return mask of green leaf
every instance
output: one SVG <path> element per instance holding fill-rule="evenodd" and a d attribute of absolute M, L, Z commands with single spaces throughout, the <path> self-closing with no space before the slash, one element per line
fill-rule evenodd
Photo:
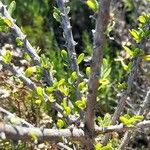
<path fill-rule="evenodd" d="M 95 150 L 101 150 L 101 149 L 103 145 L 99 143 L 98 142 L 95 146 Z"/>
<path fill-rule="evenodd" d="M 127 88 L 127 83 L 123 82 L 124 83 L 118 83 L 118 86 L 117 86 L 119 90 L 123 90 Z"/>
<path fill-rule="evenodd" d="M 4 19 L 5 24 L 9 27 L 11 27 L 12 24 L 10 20 L 6 18 L 7 19 Z"/>
<path fill-rule="evenodd" d="M 37 87 L 36 90 L 38 96 L 43 97 L 44 96 L 43 89 L 41 87 Z"/>
<path fill-rule="evenodd" d="M 133 29 L 131 30 L 129 30 L 129 31 L 133 38 L 137 43 L 139 43 L 141 39 L 140 34 L 137 30 Z"/>
<path fill-rule="evenodd" d="M 95 13 L 97 11 L 99 6 L 97 0 L 87 0 L 86 3 L 90 9 L 92 9 Z"/>
<path fill-rule="evenodd" d="M 9 6 L 8 9 L 9 14 L 12 15 L 16 8 L 16 2 L 14 1 L 12 1 Z"/>
<path fill-rule="evenodd" d="M 121 60 L 121 64 L 124 70 L 127 71 L 128 71 L 129 67 L 128 69 L 128 64 L 127 66 L 123 60 Z"/>
<path fill-rule="evenodd" d="M 127 114 L 123 115 L 125 116 L 120 116 L 120 121 L 124 124 L 128 126 L 130 126 L 134 123 L 138 121 L 142 120 L 145 118 L 141 115 L 136 115 L 132 117 L 131 117 Z"/>
<path fill-rule="evenodd" d="M 82 53 L 78 56 L 77 60 L 77 64 L 80 64 L 84 59 L 85 54 L 83 53 Z"/>
<path fill-rule="evenodd" d="M 127 125 L 131 124 L 128 118 L 124 117 L 125 116 L 120 116 L 119 118 L 122 123 L 126 125 Z"/>
<path fill-rule="evenodd" d="M 67 107 L 67 99 L 65 98 L 64 97 L 63 102 L 62 104 L 63 108 Z"/>
<path fill-rule="evenodd" d="M 112 150 L 112 145 L 113 144 L 109 143 L 105 146 L 101 145 L 103 144 L 97 143 L 95 146 L 95 150 Z"/>
<path fill-rule="evenodd" d="M 2 56 L 2 60 L 7 64 L 9 64 L 11 62 L 12 54 L 11 56 L 11 51 L 10 50 L 6 50 L 6 51 L 5 55 Z"/>
<path fill-rule="evenodd" d="M 126 47 L 128 46 L 123 46 L 124 50 L 132 57 L 133 57 L 133 52 L 129 49 L 131 48 Z"/>
<path fill-rule="evenodd" d="M 143 58 L 143 60 L 148 61 L 150 61 L 150 55 L 145 55 L 141 58 Z"/>
<path fill-rule="evenodd" d="M 55 18 L 57 22 L 61 22 L 60 10 L 58 8 L 54 7 L 53 14 L 54 20 Z"/>
<path fill-rule="evenodd" d="M 111 115 L 108 113 L 106 113 L 103 120 L 103 126 L 106 127 L 110 125 L 111 123 Z"/>
<path fill-rule="evenodd" d="M 68 96 L 69 92 L 69 88 L 68 88 L 65 86 L 59 86 L 58 89 L 59 90 L 66 96 Z"/>
<path fill-rule="evenodd" d="M 74 71 L 71 75 L 71 76 L 68 80 L 69 83 L 71 84 L 76 81 L 77 77 L 77 73 L 75 72 Z"/>
<path fill-rule="evenodd" d="M 67 107 L 64 108 L 64 115 L 67 116 L 71 113 L 71 108 L 67 106 Z"/>
<path fill-rule="evenodd" d="M 31 77 L 32 76 L 35 71 L 36 73 L 36 67 L 28 67 L 25 72 L 25 74 L 27 77 Z"/>
<path fill-rule="evenodd" d="M 105 79 L 109 76 L 111 72 L 111 68 L 109 68 L 104 71 L 106 72 L 103 72 L 102 78 Z"/>
<path fill-rule="evenodd" d="M 50 94 L 49 96 L 49 100 L 51 103 L 55 101 L 53 94 Z"/>
<path fill-rule="evenodd" d="M 84 82 L 82 82 L 78 84 L 78 90 L 81 91 L 82 91 L 85 86 L 86 83 Z"/>
<path fill-rule="evenodd" d="M 36 133 L 33 131 L 32 130 L 29 134 L 29 135 L 33 141 L 37 141 L 38 139 Z"/>
<path fill-rule="evenodd" d="M 99 115 L 97 118 L 98 124 L 99 126 L 103 126 L 103 120 Z"/>
<path fill-rule="evenodd" d="M 107 145 L 102 147 L 101 150 L 112 150 L 112 145 L 113 144 L 109 143 Z"/>
<path fill-rule="evenodd" d="M 86 108 L 86 98 L 84 97 L 83 96 L 81 100 L 77 100 L 75 103 L 75 104 L 78 108 L 82 109 L 82 110 Z"/>
<path fill-rule="evenodd" d="M 133 51 L 133 56 L 135 57 L 139 56 L 143 56 L 144 54 L 144 53 L 141 49 L 137 48 L 134 48 Z"/>
<path fill-rule="evenodd" d="M 19 37 L 18 38 L 17 36 L 16 41 L 17 46 L 21 47 L 22 45 L 23 47 L 23 43 Z"/>
<path fill-rule="evenodd" d="M 46 87 L 46 93 L 51 94 L 54 90 L 54 88 L 52 87 Z"/>
<path fill-rule="evenodd" d="M 58 86 L 60 86 L 64 84 L 65 80 L 66 79 L 62 79 L 58 82 Z"/>
<path fill-rule="evenodd" d="M 86 75 L 89 76 L 90 74 L 91 68 L 90 67 L 86 67 Z"/>
<path fill-rule="evenodd" d="M 138 121 L 145 119 L 144 118 L 144 116 L 140 115 L 137 115 L 133 116 L 134 119 Z"/>
<path fill-rule="evenodd" d="M 57 123 L 57 127 L 60 129 L 64 127 L 65 123 L 64 122 L 62 119 L 58 119 Z"/>
<path fill-rule="evenodd" d="M 35 99 L 35 104 L 39 106 L 41 105 L 42 101 L 41 99 L 37 99 L 36 101 Z"/>
<path fill-rule="evenodd" d="M 138 19 L 140 23 L 145 24 L 146 22 L 146 18 L 143 16 L 139 16 Z"/>
<path fill-rule="evenodd" d="M 67 60 L 68 56 L 67 51 L 66 50 L 62 50 L 61 53 L 61 57 L 65 60 Z"/>

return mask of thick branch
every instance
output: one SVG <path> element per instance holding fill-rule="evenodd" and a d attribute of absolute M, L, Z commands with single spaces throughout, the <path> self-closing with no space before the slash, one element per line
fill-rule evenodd
<path fill-rule="evenodd" d="M 28 127 L 30 128 L 18 126 L 1 123 L 0 124 L 0 133 L 4 133 L 6 137 L 7 138 L 11 139 L 28 141 L 29 140 L 32 138 L 32 135 L 35 135 L 38 140 L 41 141 L 61 141 L 61 137 L 63 137 L 79 141 L 84 142 L 84 140 L 86 140 L 84 131 L 83 130 L 78 128 L 62 129 L 52 129 L 42 128 Z M 150 120 L 146 120 L 139 123 L 138 123 L 133 127 L 127 127 L 122 124 L 113 126 L 109 126 L 105 128 L 100 127 L 96 127 L 95 130 L 95 136 L 98 136 L 99 134 L 111 132 L 120 132 L 130 130 L 135 130 L 139 128 L 150 128 Z"/>
<path fill-rule="evenodd" d="M 100 7 L 98 11 L 98 16 L 96 22 L 96 26 L 94 35 L 93 52 L 91 67 L 91 71 L 88 84 L 88 90 L 87 101 L 87 105 L 85 117 L 85 125 L 88 131 L 90 132 L 94 130 L 95 116 L 95 109 L 96 103 L 97 91 L 99 86 L 100 70 L 103 57 L 103 49 L 105 41 L 105 33 L 107 26 L 109 22 L 109 14 L 110 0 L 100 0 L 99 3 Z"/>

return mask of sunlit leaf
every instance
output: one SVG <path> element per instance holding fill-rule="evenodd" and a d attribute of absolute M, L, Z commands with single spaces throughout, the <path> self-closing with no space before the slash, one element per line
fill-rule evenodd
<path fill-rule="evenodd" d="M 44 96 L 43 89 L 41 87 L 37 87 L 36 89 L 37 93 L 38 96 L 43 97 Z"/>
<path fill-rule="evenodd" d="M 98 9 L 98 5 L 99 7 L 97 0 L 87 0 L 86 2 L 89 8 L 93 10 L 95 13 Z"/>
<path fill-rule="evenodd" d="M 65 125 L 64 121 L 62 119 L 58 119 L 57 123 L 57 127 L 60 129 Z"/>
<path fill-rule="evenodd" d="M 12 1 L 9 6 L 8 9 L 9 14 L 12 15 L 16 8 L 16 2 L 14 1 Z"/>
<path fill-rule="evenodd" d="M 16 41 L 17 46 L 21 47 L 22 45 L 23 47 L 23 43 L 19 37 L 18 38 L 17 36 Z"/>
<path fill-rule="evenodd" d="M 83 53 L 82 53 L 78 56 L 77 60 L 77 64 L 80 64 L 84 59 L 85 54 Z"/>
<path fill-rule="evenodd" d="M 8 27 L 11 27 L 12 24 L 10 20 L 6 18 L 5 17 L 4 21 Z"/>
<path fill-rule="evenodd" d="M 138 18 L 139 22 L 143 24 L 146 23 L 146 18 L 143 16 L 139 16 Z"/>
<path fill-rule="evenodd" d="M 55 100 L 53 94 L 50 94 L 49 96 L 49 100 L 50 102 L 54 102 Z"/>
<path fill-rule="evenodd" d="M 61 52 L 61 56 L 65 61 L 68 57 L 68 55 L 66 50 L 62 50 Z"/>
<path fill-rule="evenodd" d="M 2 60 L 7 64 L 9 64 L 11 62 L 12 54 L 11 56 L 11 51 L 10 50 L 6 50 L 6 51 L 5 55 L 2 56 Z"/>
<path fill-rule="evenodd" d="M 150 61 L 150 55 L 145 55 L 141 58 L 143 58 L 143 60 L 148 61 Z"/>

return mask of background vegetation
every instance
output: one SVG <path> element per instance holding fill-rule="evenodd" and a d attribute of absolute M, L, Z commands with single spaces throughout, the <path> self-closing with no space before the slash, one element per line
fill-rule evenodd
<path fill-rule="evenodd" d="M 78 88 L 84 96 L 81 100 L 76 97 L 75 90 L 75 85 L 74 81 L 76 78 L 70 68 L 69 60 L 66 56 L 66 50 L 65 41 L 63 35 L 63 30 L 59 21 L 59 14 L 55 0 L 16 0 L 16 8 L 11 16 L 16 19 L 16 23 L 27 36 L 28 39 L 35 48 L 41 59 L 42 65 L 49 69 L 54 77 L 54 82 L 51 88 L 45 81 L 44 85 L 47 93 L 51 95 L 51 100 L 53 100 L 53 96 L 52 91 L 59 90 L 66 96 L 61 104 L 65 109 L 65 114 L 70 113 L 70 111 L 66 106 L 69 98 L 75 107 L 72 113 L 79 115 L 78 110 L 83 110 L 86 106 L 84 99 L 86 96 L 90 62 L 93 46 L 93 36 L 92 31 L 95 27 L 95 19 L 96 15 L 92 8 L 90 8 L 84 0 L 72 0 L 65 5 L 70 6 L 69 18 L 71 18 L 71 22 L 74 39 L 76 43 L 76 51 L 80 70 L 83 78 Z M 115 110 L 122 91 L 127 87 L 126 82 L 129 75 L 132 58 L 126 48 L 122 48 L 126 45 L 132 48 L 132 42 L 136 46 L 136 42 L 130 34 L 131 29 L 136 28 L 139 26 L 138 17 L 143 14 L 148 14 L 150 11 L 150 4 L 149 0 L 113 0 L 111 6 L 111 16 L 109 25 L 106 33 L 108 38 L 107 43 L 103 50 L 103 63 L 101 73 L 100 85 L 98 90 L 97 107 L 96 109 L 97 123 L 101 125 L 101 118 L 104 118 L 108 112 L 108 114 L 113 114 Z M 0 99 L 1 107 L 17 115 L 18 117 L 23 118 L 30 123 L 39 127 L 41 126 L 51 128 L 55 122 L 59 129 L 67 126 L 65 122 L 61 123 L 62 115 L 56 115 L 55 111 L 50 112 L 48 103 L 43 104 L 40 98 L 35 93 L 35 91 L 30 90 L 16 77 L 6 70 L 1 68 L 0 75 Z M 2 52 L 9 49 L 13 52 L 13 63 L 22 71 L 23 69 L 28 77 L 29 77 L 41 88 L 43 80 L 41 73 L 41 70 L 36 68 L 39 72 L 35 74 L 34 71 L 34 65 L 30 58 L 26 53 L 22 53 L 22 49 L 17 42 L 15 36 L 8 32 L 0 32 L 0 48 Z M 150 66 L 149 62 L 144 60 L 140 64 L 139 70 L 125 106 L 125 114 L 128 114 L 132 116 L 137 113 L 150 85 Z M 150 149 L 150 130 L 146 132 L 142 131 L 137 136 L 135 133 L 133 140 L 128 144 L 128 149 Z M 26 148 L 36 149 L 35 143 L 29 143 L 16 144 L 17 149 L 28 149 Z M 12 141 L 5 140 L 7 141 L 0 141 L 0 148 L 13 149 Z M 150 45 L 148 40 L 143 51 L 146 55 L 150 54 Z M 40 144 L 36 147 L 40 147 L 46 148 L 50 147 L 48 143 Z M 12 0 L 0 0 L 8 6 Z M 120 141 L 116 140 L 113 145 L 116 149 Z M 123 137 L 120 134 L 116 134 L 116 139 Z M 145 118 L 149 119 L 150 115 L 148 112 Z M 32 73 L 28 70 L 32 66 Z M 78 145 L 77 143 L 71 143 L 71 148 L 73 144 Z M 52 149 L 54 149 L 53 144 L 51 144 Z M 83 53 L 85 57 L 81 58 Z M 62 89 L 61 84 L 64 85 Z"/>

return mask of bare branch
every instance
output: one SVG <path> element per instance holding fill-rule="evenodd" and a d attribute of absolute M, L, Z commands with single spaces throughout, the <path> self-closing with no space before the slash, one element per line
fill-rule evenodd
<path fill-rule="evenodd" d="M 91 65 L 91 71 L 88 84 L 88 90 L 87 101 L 87 105 L 85 117 L 85 125 L 87 129 L 89 132 L 94 131 L 95 115 L 95 109 L 96 103 L 97 91 L 99 86 L 100 70 L 102 62 L 103 56 L 103 49 L 105 41 L 105 33 L 107 26 L 109 22 L 109 14 L 110 0 L 99 0 L 99 3 L 100 7 L 98 11 L 98 16 L 96 22 L 95 32 L 94 34 L 93 53 Z"/>
<path fill-rule="evenodd" d="M 78 128 L 62 129 L 50 129 L 44 128 L 28 127 L 30 128 L 18 126 L 8 124 L 0 123 L 0 133 L 4 133 L 7 139 L 20 140 L 26 141 L 31 140 L 32 136 L 32 135 L 36 136 L 37 140 L 42 141 L 61 141 L 61 137 L 67 138 L 82 142 L 86 140 L 86 138 L 85 134 L 83 130 Z M 141 128 L 149 128 L 150 126 L 150 120 L 147 120 L 143 121 L 133 126 L 135 127 L 127 127 L 122 124 L 117 125 L 113 126 L 109 126 L 105 128 L 100 127 L 96 127 L 95 130 L 95 136 L 98 136 L 99 134 L 111 132 L 120 132 L 130 130 L 135 130 Z"/>
<path fill-rule="evenodd" d="M 114 125 L 123 111 L 124 109 L 124 108 L 127 98 L 131 91 L 131 89 L 133 85 L 134 80 L 137 74 L 138 68 L 142 58 L 139 56 L 135 58 L 134 59 L 131 71 L 128 78 L 127 84 L 127 88 L 122 94 L 121 99 L 120 99 L 116 109 L 113 115 L 111 122 L 112 125 Z M 139 44 L 136 46 L 140 49 L 143 49 L 145 45 L 145 43 L 147 39 L 143 38 Z M 103 141 L 103 145 L 107 145 L 106 144 L 110 137 L 109 133 L 108 136 L 107 134 Z M 145 27 L 145 29 L 149 28 L 150 26 L 150 21 Z"/>

